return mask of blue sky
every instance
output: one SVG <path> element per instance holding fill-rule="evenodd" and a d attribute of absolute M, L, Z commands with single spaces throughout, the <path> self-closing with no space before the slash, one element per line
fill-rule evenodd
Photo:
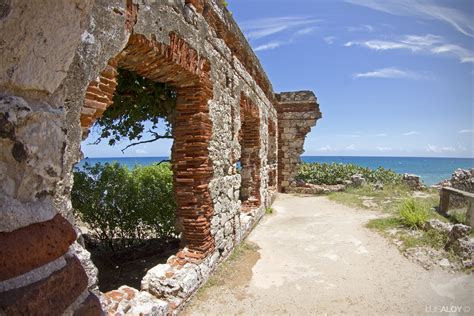
<path fill-rule="evenodd" d="M 308 136 L 305 145 L 306 155 L 474 157 L 474 1 L 452 0 L 448 1 L 420 0 L 229 0 L 229 8 L 260 59 L 276 91 L 314 90 L 324 116 Z M 85 157 L 158 156 L 169 156 L 171 142 L 163 141 L 129 149 L 124 156 L 120 151 L 127 143 L 111 148 L 104 143 L 97 146 L 86 146 L 97 135 L 93 133 L 83 145 Z"/>

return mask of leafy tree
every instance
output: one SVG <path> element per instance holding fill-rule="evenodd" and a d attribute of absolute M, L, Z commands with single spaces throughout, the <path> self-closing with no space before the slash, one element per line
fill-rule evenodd
<path fill-rule="evenodd" d="M 122 139 L 126 138 L 132 141 L 137 141 L 125 147 L 122 151 L 139 144 L 150 143 L 165 138 L 172 139 L 172 132 L 171 123 L 175 112 L 176 102 L 176 93 L 164 83 L 155 82 L 125 69 L 119 68 L 117 80 L 118 82 L 113 99 L 113 103 L 94 124 L 102 130 L 100 136 L 95 143 L 97 144 L 103 139 L 109 138 L 109 145 L 114 146 Z M 167 118 L 165 134 L 161 135 L 157 132 L 159 118 Z M 150 121 L 153 126 L 147 131 L 145 131 L 145 122 Z M 152 138 L 145 140 L 141 140 L 146 132 L 151 134 Z"/>

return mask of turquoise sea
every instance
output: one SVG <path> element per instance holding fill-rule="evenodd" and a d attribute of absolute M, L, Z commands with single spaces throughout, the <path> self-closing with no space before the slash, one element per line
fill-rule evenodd
<path fill-rule="evenodd" d="M 351 163 L 374 169 L 381 166 L 387 169 L 391 169 L 399 173 L 410 173 L 419 175 L 426 185 L 431 185 L 439 182 L 445 179 L 450 178 L 452 173 L 459 168 L 465 169 L 474 168 L 474 158 L 430 158 L 408 157 L 360 157 L 338 156 L 331 157 L 329 156 L 302 156 L 303 162 L 342 163 Z M 92 164 L 99 162 L 103 163 L 116 161 L 131 168 L 136 165 L 147 165 L 164 160 L 169 159 L 166 157 L 122 157 L 118 158 L 87 158 L 81 161 L 78 165 L 79 168 L 87 161 Z"/>

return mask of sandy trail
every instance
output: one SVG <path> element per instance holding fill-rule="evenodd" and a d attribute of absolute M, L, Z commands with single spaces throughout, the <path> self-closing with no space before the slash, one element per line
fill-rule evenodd
<path fill-rule="evenodd" d="M 448 273 L 438 268 L 428 271 L 406 259 L 395 246 L 376 233 L 364 227 L 366 221 L 376 217 L 378 213 L 347 207 L 333 202 L 324 197 L 305 197 L 280 194 L 273 206 L 277 213 L 265 218 L 249 236 L 248 241 L 258 245 L 260 253 L 236 262 L 231 268 L 235 271 L 223 285 L 210 286 L 196 296 L 183 313 L 187 315 L 276 315 L 343 314 L 435 314 L 440 310 L 458 311 L 458 315 L 474 315 L 474 276 L 460 273 Z"/>

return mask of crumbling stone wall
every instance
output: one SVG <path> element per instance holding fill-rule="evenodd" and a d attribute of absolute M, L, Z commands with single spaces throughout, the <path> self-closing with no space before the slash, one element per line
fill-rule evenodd
<path fill-rule="evenodd" d="M 467 192 L 474 193 L 474 168 L 470 169 L 457 169 L 452 175 L 451 179 L 447 179 L 439 183 L 438 186 L 445 187 L 450 187 Z M 454 195 L 450 195 L 449 203 L 452 208 L 462 208 L 467 206 L 468 202 L 465 197 Z"/>
<path fill-rule="evenodd" d="M 278 175 L 279 173 L 278 183 L 280 190 L 284 192 L 293 183 L 294 179 L 298 172 L 298 167 L 301 161 L 300 156 L 304 151 L 303 147 L 305 138 L 310 131 L 312 126 L 315 126 L 317 120 L 322 117 L 317 100 L 313 92 L 309 91 L 301 91 L 297 92 L 285 92 L 276 95 L 277 102 L 275 106 L 278 112 Z"/>
<path fill-rule="evenodd" d="M 140 0 L 47 0 L 43 1 L 9 0 L 2 3 L 0 17 L 0 146 L 0 314 L 98 314 L 102 308 L 110 313 L 136 311 L 159 314 L 171 313 L 181 306 L 260 219 L 276 192 L 272 187 L 282 170 L 288 182 L 289 160 L 281 169 L 276 153 L 289 157 L 279 142 L 287 143 L 286 132 L 280 125 L 292 128 L 283 96 L 276 102 L 271 85 L 256 57 L 227 10 L 216 0 L 172 0 L 162 1 Z M 111 103 L 116 84 L 117 67 L 123 67 L 150 79 L 171 84 L 178 91 L 172 157 L 177 203 L 177 214 L 183 229 L 183 248 L 166 263 L 151 269 L 143 279 L 141 289 L 122 289 L 103 295 L 95 287 L 95 270 L 86 251 L 75 241 L 80 233 L 75 227 L 70 198 L 73 165 L 81 159 L 80 144 L 93 123 Z M 247 149 L 251 151 L 254 165 L 252 193 L 259 201 L 243 213 L 239 198 L 242 180 L 235 163 L 245 157 Z M 238 142 L 249 106 L 256 124 L 251 143 Z M 299 111 L 294 119 L 303 118 L 306 126 L 311 119 Z M 315 98 L 305 103 L 314 110 Z"/>

